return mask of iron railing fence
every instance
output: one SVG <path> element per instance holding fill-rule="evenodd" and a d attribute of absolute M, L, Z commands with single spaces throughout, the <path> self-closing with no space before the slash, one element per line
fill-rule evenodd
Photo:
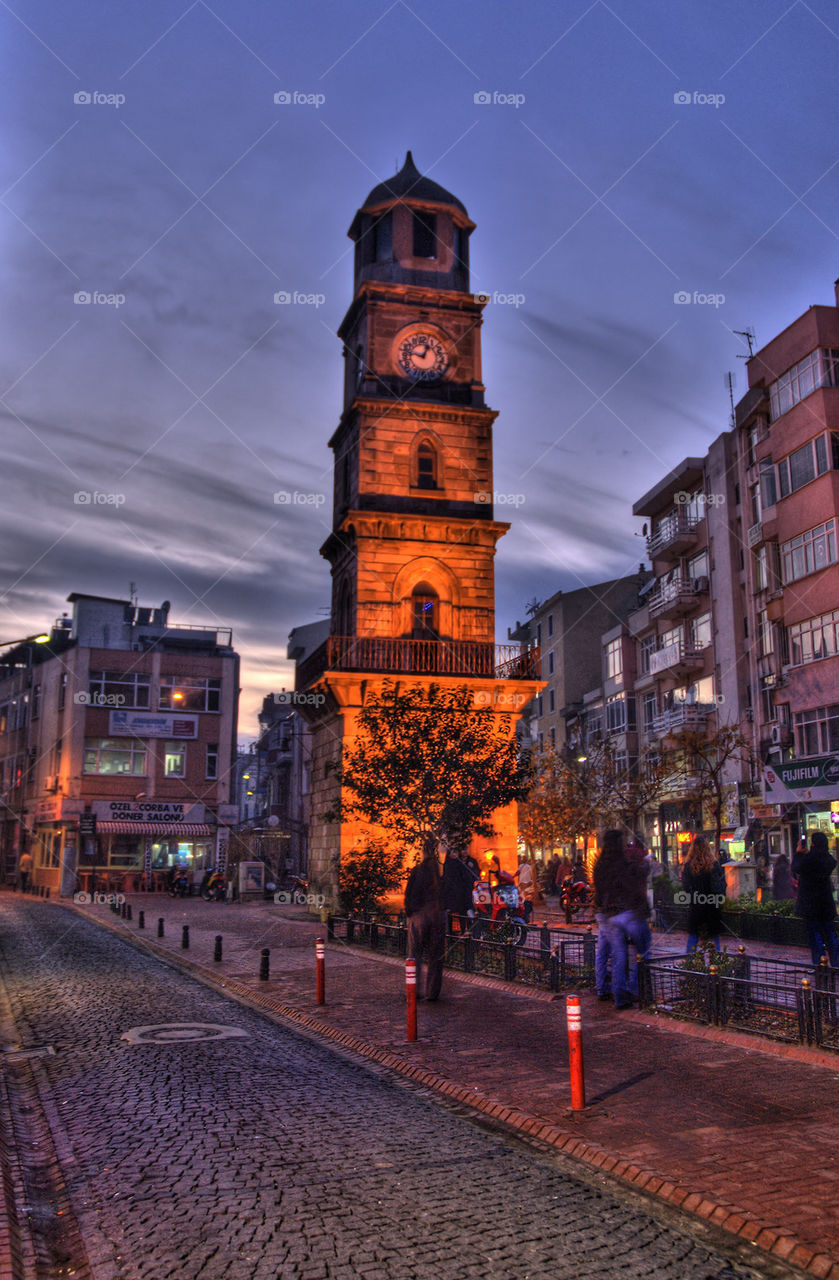
<path fill-rule="evenodd" d="M 746 955 L 742 947 L 737 954 L 720 957 L 719 965 L 703 970 L 690 967 L 686 956 L 658 956 L 640 965 L 639 995 L 642 1006 L 677 1018 L 743 1031 L 770 1039 L 839 1050 L 839 971 L 822 962 L 817 968 L 800 962 Z"/>
<path fill-rule="evenodd" d="M 557 992 L 567 986 L 593 986 L 596 939 L 591 933 L 552 929 L 547 926 L 533 926 L 527 929 L 527 938 L 521 946 L 505 936 L 501 925 L 487 936 L 475 937 L 468 929 L 471 919 L 455 916 L 450 918 L 446 937 L 445 966 L 462 972 L 497 977 L 512 982 Z M 327 924 L 329 940 L 368 948 L 391 956 L 404 957 L 407 953 L 407 926 L 403 923 L 383 923 L 354 917 L 330 916 Z"/>

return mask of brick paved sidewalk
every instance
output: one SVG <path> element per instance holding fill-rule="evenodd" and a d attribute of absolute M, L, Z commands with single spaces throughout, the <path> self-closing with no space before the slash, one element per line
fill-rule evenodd
<path fill-rule="evenodd" d="M 296 1014 L 300 1022 L 526 1131 L 682 1209 L 699 1215 L 816 1276 L 839 1280 L 839 1118 L 835 1113 L 839 1067 L 820 1055 L 752 1047 L 725 1033 L 687 1027 L 638 1011 L 619 1013 L 589 992 L 582 993 L 587 1100 L 585 1113 L 570 1112 L 563 998 L 447 972 L 439 1004 L 419 1004 L 419 1043 L 406 1043 L 403 964 L 335 943 L 327 948 L 327 1006 L 315 1006 L 314 939 L 327 931 L 300 911 L 268 904 L 228 905 L 150 895 L 130 895 L 135 920 L 129 925 L 103 906 L 76 908 L 104 925 L 139 938 L 179 960 L 209 971 L 231 991 Z M 258 982 L 259 951 L 270 947 L 271 979 Z M 213 964 L 213 939 L 218 932 L 224 937 L 224 962 Z M 677 950 L 679 937 L 657 935 L 657 950 Z M 181 951 L 181 923 L 190 924 L 190 951 Z M 166 935 L 161 943 L 155 936 L 157 917 L 164 916 Z M 146 930 L 137 930 L 137 908 L 145 910 Z M 781 949 L 747 944 L 751 955 Z"/>

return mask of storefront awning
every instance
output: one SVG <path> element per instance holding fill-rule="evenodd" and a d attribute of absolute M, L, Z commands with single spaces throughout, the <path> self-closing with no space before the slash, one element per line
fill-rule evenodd
<path fill-rule="evenodd" d="M 97 834 L 112 834 L 170 836 L 208 837 L 216 835 L 216 828 L 205 824 L 145 823 L 146 824 L 128 822 L 104 821 L 97 824 Z"/>

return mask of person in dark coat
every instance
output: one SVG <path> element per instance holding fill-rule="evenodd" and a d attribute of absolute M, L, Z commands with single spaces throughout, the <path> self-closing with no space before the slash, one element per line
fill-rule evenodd
<path fill-rule="evenodd" d="M 787 900 L 795 897 L 794 892 L 790 861 L 787 855 L 783 853 L 775 860 L 772 872 L 772 887 L 774 900 Z"/>
<path fill-rule="evenodd" d="M 710 937 L 716 950 L 720 951 L 721 906 L 725 899 L 725 881 L 721 866 L 716 861 L 704 836 L 698 835 L 694 839 L 681 876 L 682 888 L 688 896 L 688 937 L 687 948 L 690 953 L 697 948 L 699 933 L 705 931 Z"/>
<path fill-rule="evenodd" d="M 808 852 L 805 841 L 801 841 L 792 862 L 792 874 L 799 880 L 795 912 L 804 920 L 807 927 L 813 965 L 817 967 L 826 951 L 832 967 L 839 968 L 839 943 L 835 930 L 836 907 L 830 877 L 832 871 L 836 865 L 836 859 L 830 854 L 826 836 L 820 832 L 813 832 Z"/>
<path fill-rule="evenodd" d="M 448 851 L 444 862 L 440 890 L 440 903 L 443 911 L 460 918 L 461 931 L 465 928 L 465 921 L 468 913 L 472 908 L 472 891 L 477 875 L 470 870 L 464 859 Z"/>
<path fill-rule="evenodd" d="M 650 936 L 646 918 L 649 909 L 646 894 L 646 865 L 627 859 L 622 832 L 612 828 L 604 833 L 601 851 L 595 864 L 593 875 L 595 904 L 598 920 L 598 952 L 595 958 L 595 972 L 598 995 L 607 995 L 606 968 L 611 955 L 611 989 L 616 1009 L 631 1008 L 635 994 L 628 964 L 628 944 L 632 943 L 640 960 L 648 956 Z"/>
<path fill-rule="evenodd" d="M 436 1002 L 441 992 L 446 932 L 446 917 L 442 905 L 442 881 L 435 844 L 429 841 L 422 859 L 412 870 L 407 881 L 404 906 L 408 925 L 408 957 L 415 960 L 417 998 Z M 426 984 L 423 989 L 422 974 L 423 959 L 427 960 Z"/>

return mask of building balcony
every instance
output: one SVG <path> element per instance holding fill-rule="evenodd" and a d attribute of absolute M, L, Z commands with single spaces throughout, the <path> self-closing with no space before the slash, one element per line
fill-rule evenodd
<path fill-rule="evenodd" d="M 659 587 L 649 599 L 650 620 L 671 621 L 676 620 L 688 613 L 697 605 L 700 596 L 708 591 L 709 584 L 706 576 L 694 579 L 683 577 L 668 582 Z"/>
<path fill-rule="evenodd" d="M 296 688 L 300 690 L 310 687 L 327 671 L 348 671 L 398 674 L 456 676 L 511 680 L 541 680 L 540 650 L 537 646 L 507 645 L 461 640 L 415 640 L 407 638 L 331 636 L 297 667 Z"/>
<path fill-rule="evenodd" d="M 650 655 L 650 675 L 674 674 L 678 676 L 688 675 L 704 668 L 705 655 L 703 650 L 681 641 L 667 646 L 655 652 Z"/>
<path fill-rule="evenodd" d="M 677 556 L 695 544 L 698 536 L 698 520 L 689 516 L 686 511 L 678 511 L 659 522 L 654 533 L 647 540 L 647 548 L 650 558 L 660 558 L 666 556 Z"/>
<path fill-rule="evenodd" d="M 717 709 L 716 704 L 696 704 L 682 703 L 656 716 L 653 721 L 653 733 L 659 737 L 686 731 L 700 731 L 705 728 L 709 717 L 715 713 Z"/>
<path fill-rule="evenodd" d="M 757 522 L 749 527 L 747 536 L 749 547 L 752 548 L 764 541 L 763 522 Z"/>

